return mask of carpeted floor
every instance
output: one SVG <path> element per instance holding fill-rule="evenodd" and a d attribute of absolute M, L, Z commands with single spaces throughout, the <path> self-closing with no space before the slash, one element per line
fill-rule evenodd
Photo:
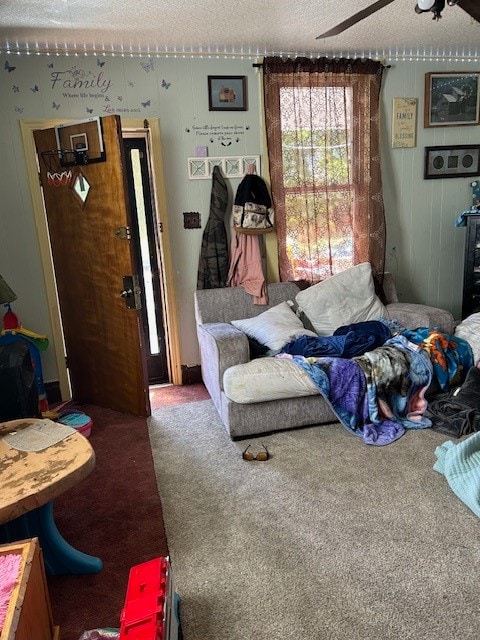
<path fill-rule="evenodd" d="M 480 542 L 478 518 L 453 494 L 444 477 L 433 470 L 435 448 L 447 438 L 430 430 L 408 432 L 398 441 L 386 447 L 369 447 L 337 424 L 278 433 L 244 442 L 232 442 L 227 436 L 210 400 L 158 409 L 148 421 L 176 588 L 181 598 L 180 612 L 185 640 L 282 640 L 303 638 L 311 640 L 475 640 L 480 632 L 480 609 L 478 605 Z M 273 456 L 266 462 L 244 462 L 240 452 L 249 442 L 255 450 L 262 441 Z"/>
<path fill-rule="evenodd" d="M 161 504 L 156 484 L 146 420 L 129 415 L 89 405 L 75 406 L 92 417 L 94 423 L 90 440 L 96 455 L 96 466 L 93 472 L 73 488 L 55 500 L 54 509 L 57 526 L 67 541 L 81 551 L 101 557 L 105 566 L 99 574 L 87 576 L 60 576 L 47 578 L 55 625 L 60 625 L 62 640 L 78 640 L 84 631 L 104 627 L 119 627 L 121 610 L 123 606 L 130 567 L 153 558 L 169 554 L 164 529 Z M 209 396 L 202 384 L 185 387 L 166 385 L 151 388 L 152 408 L 194 401 Z"/>

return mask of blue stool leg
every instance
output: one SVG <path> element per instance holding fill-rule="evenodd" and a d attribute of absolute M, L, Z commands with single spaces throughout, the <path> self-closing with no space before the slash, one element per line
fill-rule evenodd
<path fill-rule="evenodd" d="M 17 519 L 0 526 L 0 541 L 9 542 L 32 537 L 38 537 L 47 573 L 51 575 L 80 574 L 98 573 L 103 568 L 103 563 L 99 558 L 85 554 L 71 546 L 61 535 L 55 523 L 53 516 L 53 501 L 25 514 Z"/>

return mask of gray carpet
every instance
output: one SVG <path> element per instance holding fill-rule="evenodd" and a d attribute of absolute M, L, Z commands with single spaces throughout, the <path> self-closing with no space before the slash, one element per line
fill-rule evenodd
<path fill-rule="evenodd" d="M 284 640 L 288 639 L 337 640 L 477 640 L 480 636 L 480 520 L 453 494 L 444 477 L 433 470 L 435 447 L 448 438 L 430 430 L 409 431 L 396 443 L 380 448 L 368 446 L 337 424 L 289 431 L 233 443 L 225 433 L 211 400 L 158 409 L 149 420 L 151 443 L 177 592 L 181 599 L 180 609 L 184 640 Z M 263 441 L 273 456 L 266 462 L 244 462 L 240 453 L 249 442 L 256 450 Z"/>

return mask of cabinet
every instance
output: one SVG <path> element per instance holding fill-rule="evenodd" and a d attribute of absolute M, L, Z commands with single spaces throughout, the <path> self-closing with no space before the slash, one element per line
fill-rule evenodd
<path fill-rule="evenodd" d="M 467 225 L 465 251 L 464 266 L 463 296 L 462 303 L 462 319 L 474 313 L 480 312 L 480 215 L 471 214 L 467 216 Z"/>
<path fill-rule="evenodd" d="M 0 640 L 59 640 L 59 628 L 53 624 L 42 554 L 37 538 L 31 539 L 5 545 L 0 545 L 0 554 L 17 554 L 21 556 L 19 575 L 8 604 L 3 628 L 0 628 Z"/>

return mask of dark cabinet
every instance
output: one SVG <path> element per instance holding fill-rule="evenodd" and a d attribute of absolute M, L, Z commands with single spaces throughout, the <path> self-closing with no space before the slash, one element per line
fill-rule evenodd
<path fill-rule="evenodd" d="M 462 311 L 462 319 L 474 313 L 480 312 L 480 215 L 471 215 L 467 216 L 467 227 L 465 251 Z"/>

